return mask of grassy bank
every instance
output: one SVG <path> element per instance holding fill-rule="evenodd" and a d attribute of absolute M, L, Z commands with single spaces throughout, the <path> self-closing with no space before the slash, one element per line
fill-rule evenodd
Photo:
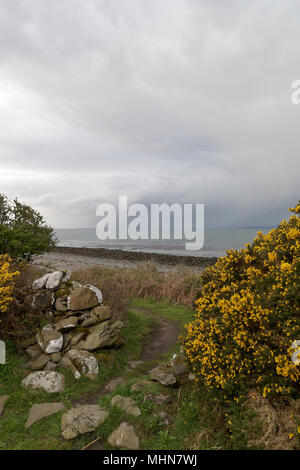
<path fill-rule="evenodd" d="M 125 346 L 117 351 L 111 350 L 98 354 L 100 373 L 96 381 L 85 378 L 76 381 L 67 370 L 63 370 L 67 385 L 64 393 L 56 395 L 23 390 L 20 385 L 24 374 L 24 360 L 11 344 L 8 348 L 8 364 L 0 369 L 0 394 L 10 395 L 3 416 L 0 420 L 0 449 L 80 449 L 96 438 L 100 438 L 100 448 L 110 448 L 106 437 L 123 421 L 132 422 L 141 439 L 141 447 L 145 449 L 229 449 L 264 448 L 264 441 L 265 425 L 262 418 L 245 397 L 240 403 L 230 402 L 210 394 L 204 386 L 192 382 L 181 388 L 165 387 L 155 383 L 140 391 L 131 391 L 131 385 L 143 377 L 148 378 L 149 363 L 145 362 L 138 369 L 130 369 L 127 361 L 140 359 L 145 339 L 155 325 L 156 317 L 164 318 L 178 323 L 180 331 L 193 314 L 192 309 L 186 306 L 175 306 L 169 303 L 138 299 L 131 302 L 128 312 L 125 334 L 128 340 Z M 61 401 L 69 409 L 78 399 L 89 402 L 90 398 L 110 412 L 105 422 L 94 432 L 71 441 L 64 441 L 60 435 L 60 422 L 63 411 L 53 416 L 42 420 L 26 430 L 24 426 L 31 406 L 35 403 Z M 138 418 L 131 417 L 117 408 L 110 406 L 111 398 L 118 394 L 134 398 L 142 412 L 142 416 Z M 144 398 L 148 392 L 170 394 L 173 401 L 169 404 L 158 406 Z M 126 380 L 111 393 L 103 396 L 101 392 L 105 383 L 111 379 L 121 375 Z M 157 414 L 163 411 L 167 414 L 169 423 L 167 427 Z M 167 361 L 172 353 L 179 348 L 177 344 L 170 352 L 160 359 Z M 293 446 L 299 445 L 294 441 Z"/>

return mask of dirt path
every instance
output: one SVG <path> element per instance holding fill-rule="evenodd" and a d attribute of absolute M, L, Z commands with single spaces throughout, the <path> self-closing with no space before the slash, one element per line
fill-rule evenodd
<path fill-rule="evenodd" d="M 155 324 L 146 339 L 143 348 L 141 356 L 141 362 L 152 362 L 158 360 L 163 355 L 169 352 L 177 342 L 180 329 L 178 324 L 169 320 L 154 315 L 150 310 L 138 307 L 133 308 L 155 319 Z M 123 379 L 121 376 L 113 379 L 99 390 L 78 399 L 74 404 L 95 404 L 99 398 L 111 392 L 113 390 L 109 390 L 109 384 L 119 379 Z M 104 443 L 100 440 L 95 440 L 82 450 L 103 450 Z"/>

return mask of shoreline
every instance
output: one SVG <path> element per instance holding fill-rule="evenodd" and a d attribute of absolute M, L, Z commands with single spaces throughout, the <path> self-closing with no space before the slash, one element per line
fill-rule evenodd
<path fill-rule="evenodd" d="M 154 262 L 163 265 L 169 265 L 174 266 L 181 265 L 193 267 L 199 267 L 203 268 L 215 264 L 218 258 L 216 257 L 204 257 L 188 256 L 172 255 L 159 253 L 136 251 L 130 251 L 118 249 L 96 248 L 75 247 L 59 246 L 52 251 L 55 253 L 67 254 L 95 258 L 103 258 L 111 260 L 122 261 L 133 263 L 142 262 Z"/>

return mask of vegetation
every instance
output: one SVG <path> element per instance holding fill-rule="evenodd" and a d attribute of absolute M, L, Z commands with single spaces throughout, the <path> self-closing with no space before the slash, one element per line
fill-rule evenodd
<path fill-rule="evenodd" d="M 16 199 L 10 202 L 6 196 L 0 194 L 0 254 L 9 254 L 15 260 L 24 259 L 29 262 L 34 254 L 40 254 L 43 252 L 49 251 L 55 246 L 56 240 L 52 228 L 47 225 L 40 213 L 29 206 L 22 204 Z"/>
<path fill-rule="evenodd" d="M 266 235 L 259 232 L 253 243 L 240 251 L 229 250 L 225 257 L 219 259 L 215 266 L 208 268 L 202 276 L 203 287 L 201 295 L 197 302 L 197 314 L 195 320 L 187 325 L 187 335 L 182 344 L 198 380 L 210 388 L 223 390 L 226 395 L 234 396 L 238 400 L 242 387 L 254 387 L 261 391 L 263 396 L 286 395 L 296 396 L 300 388 L 300 368 L 291 359 L 293 351 L 292 345 L 294 340 L 300 339 L 300 230 L 300 202 L 292 211 L 296 213 L 288 221 L 284 221 Z"/>
<path fill-rule="evenodd" d="M 9 305 L 13 300 L 12 295 L 15 279 L 21 274 L 17 271 L 12 272 L 10 262 L 11 264 L 11 259 L 6 255 L 0 255 L 0 312 L 4 312 L 7 311 Z"/>

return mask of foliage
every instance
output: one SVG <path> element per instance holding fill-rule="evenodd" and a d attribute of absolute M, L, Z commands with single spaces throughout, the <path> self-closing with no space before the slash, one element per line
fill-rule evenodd
<path fill-rule="evenodd" d="M 202 277 L 203 285 L 201 297 L 196 301 L 197 311 L 194 321 L 187 325 L 187 336 L 182 341 L 184 349 L 198 379 L 211 388 L 224 390 L 235 395 L 242 386 L 254 386 L 266 396 L 278 394 L 292 394 L 299 390 L 300 380 L 300 367 L 291 361 L 293 341 L 300 339 L 300 220 L 300 202 L 291 211 L 296 212 L 288 221 L 284 220 L 278 226 L 265 235 L 259 232 L 253 243 L 240 251 L 228 250 L 227 256 L 220 258 L 214 267 L 207 268 Z"/>
<path fill-rule="evenodd" d="M 55 245 L 56 241 L 52 228 L 47 225 L 40 213 L 29 206 L 22 204 L 16 199 L 9 201 L 6 196 L 0 194 L 0 253 L 4 254 L 8 253 L 15 260 L 23 259 L 30 260 L 33 254 L 39 254 L 46 251 L 50 251 Z"/>
<path fill-rule="evenodd" d="M 5 312 L 12 300 L 12 296 L 11 296 L 16 278 L 20 275 L 18 271 L 13 272 L 10 265 L 11 259 L 6 255 L 0 255 L 0 312 Z"/>

